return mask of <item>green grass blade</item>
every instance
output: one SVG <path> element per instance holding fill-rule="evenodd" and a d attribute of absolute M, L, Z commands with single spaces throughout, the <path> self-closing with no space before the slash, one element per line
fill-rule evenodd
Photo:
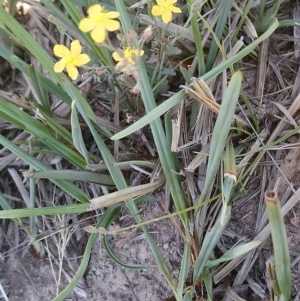
<path fill-rule="evenodd" d="M 151 128 L 156 146 L 165 176 L 171 192 L 177 210 L 184 209 L 185 207 L 185 197 L 177 175 L 175 174 L 176 170 L 176 165 L 173 160 L 169 150 L 165 148 L 166 137 L 160 120 L 157 120 L 151 124 Z M 143 60 L 140 58 L 138 63 L 138 67 L 141 79 L 138 83 L 147 113 L 156 107 L 155 100 Z M 172 289 L 175 295 L 177 295 L 175 285 L 171 274 L 165 260 L 148 231 L 144 231 L 153 254 L 162 272 Z M 123 30 L 126 32 L 132 29 L 132 25 L 123 1 L 115 1 L 116 8 L 119 12 Z M 181 218 L 184 226 L 187 228 L 187 215 L 182 215 Z M 137 48 L 137 42 L 133 43 Z"/>
<path fill-rule="evenodd" d="M 45 122 L 52 130 L 53 128 L 54 132 L 71 145 L 73 144 L 73 141 L 71 133 L 62 125 L 55 119 L 51 117 L 50 117 L 43 112 L 43 118 L 47 121 Z"/>
<path fill-rule="evenodd" d="M 154 121 L 173 107 L 182 101 L 186 97 L 186 93 L 184 91 L 180 91 L 165 101 L 160 105 L 155 108 L 150 112 L 149 112 L 143 117 L 125 129 L 111 137 L 112 140 L 118 140 L 127 136 L 135 132 L 141 128 L 149 124 Z"/>
<path fill-rule="evenodd" d="M 280 204 L 277 193 L 273 191 L 269 191 L 265 193 L 265 197 L 266 207 L 270 225 L 273 246 L 274 250 L 275 262 L 276 279 L 280 290 L 284 297 L 286 301 L 290 300 L 291 294 L 291 267 L 289 251 L 288 242 L 285 226 Z"/>
<path fill-rule="evenodd" d="M 208 261 L 206 265 L 207 268 L 210 268 L 219 264 L 223 262 L 232 260 L 250 251 L 260 245 L 261 242 L 259 241 L 254 241 L 247 243 L 232 249 L 227 252 L 222 256 L 218 259 L 212 261 Z"/>
<path fill-rule="evenodd" d="M 72 107 L 71 114 L 71 124 L 73 141 L 74 145 L 80 154 L 85 158 L 86 164 L 89 164 L 91 160 L 89 159 L 88 152 L 85 145 L 82 135 L 80 125 L 78 120 L 77 111 L 75 104 L 75 101 L 73 101 L 72 104 L 71 109 Z"/>
<path fill-rule="evenodd" d="M 205 68 L 204 55 L 201 35 L 197 18 L 196 11 L 201 11 L 201 9 L 196 2 L 192 0 L 188 0 L 187 3 L 189 13 L 190 17 L 192 14 L 191 23 L 196 49 L 197 62 L 198 70 L 198 76 L 201 76 L 205 74 Z M 200 106 L 199 102 L 195 101 L 194 101 L 192 109 L 192 113 L 190 119 L 190 123 L 189 127 L 191 130 L 194 126 L 196 122 L 200 107 Z M 193 63 L 194 65 L 195 60 L 195 58 Z"/>
<path fill-rule="evenodd" d="M 12 208 L 9 202 L 8 201 L 2 193 L 0 190 L 0 205 L 3 209 L 4 210 L 11 210 Z"/>
<path fill-rule="evenodd" d="M 241 72 L 237 72 L 233 74 L 221 104 L 220 111 L 215 124 L 212 136 L 206 176 L 204 186 L 199 199 L 199 203 L 203 202 L 205 199 L 210 186 L 219 166 L 221 157 L 224 149 L 230 128 L 235 109 L 238 101 L 243 77 Z"/>
<path fill-rule="evenodd" d="M 204 54 L 202 44 L 202 40 L 198 22 L 197 17 L 195 10 L 196 11 L 201 10 L 197 7 L 195 7 L 196 2 L 192 0 L 187 0 L 187 5 L 190 17 L 192 14 L 191 23 L 195 44 L 197 50 L 196 54 L 197 58 L 198 72 L 198 76 L 201 76 L 205 74 L 205 69 Z"/>
<path fill-rule="evenodd" d="M 183 295 L 183 290 L 188 276 L 190 265 L 191 253 L 191 249 L 190 245 L 186 244 L 185 243 L 184 252 L 181 260 L 181 264 L 179 277 L 177 289 L 178 295 L 181 296 Z"/>
<path fill-rule="evenodd" d="M 203 279 L 205 286 L 207 294 L 207 301 L 213 301 L 213 284 L 211 272 L 210 274 L 206 269 L 203 274 Z"/>
<path fill-rule="evenodd" d="M 299 26 L 300 22 L 300 19 L 286 19 L 288 20 L 283 20 L 279 22 L 279 27 L 295 26 Z"/>
<path fill-rule="evenodd" d="M 103 246 L 105 249 L 107 254 L 114 262 L 123 267 L 127 269 L 134 270 L 144 270 L 149 268 L 150 266 L 143 265 L 137 264 L 129 264 L 124 262 L 117 257 L 111 250 L 107 241 L 107 237 L 105 235 L 103 238 Z"/>
<path fill-rule="evenodd" d="M 38 171 L 34 171 L 30 170 L 23 173 L 24 178 L 33 178 L 38 179 L 42 178 L 49 179 L 63 180 L 76 181 L 82 181 L 89 182 L 97 184 L 104 186 L 108 186 L 113 187 L 115 186 L 114 182 L 110 175 L 102 174 L 97 172 L 78 170 L 54 170 Z"/>
<path fill-rule="evenodd" d="M 36 180 L 34 179 L 30 179 L 30 208 L 34 208 L 35 207 L 36 191 Z M 32 246 L 35 250 L 35 254 L 37 254 L 39 258 L 44 258 L 45 254 L 45 249 L 43 244 L 39 241 L 34 241 L 36 242 L 33 242 Z M 32 216 L 34 217 L 30 217 L 30 232 L 31 236 L 36 237 L 38 234 L 38 230 L 36 224 L 36 217 Z"/>
<path fill-rule="evenodd" d="M 262 32 L 272 23 L 278 12 L 280 6 L 282 2 L 282 0 L 276 0 L 275 2 L 265 14 L 262 14 L 261 12 L 262 8 L 260 11 L 260 16 L 258 20 L 255 24 L 255 26 L 258 32 Z"/>
<path fill-rule="evenodd" d="M 62 23 L 76 32 L 80 35 L 82 35 L 81 31 L 77 28 L 77 27 L 68 16 L 51 1 L 49 0 L 42 0 L 39 2 L 43 3 L 43 4 L 52 14 L 56 18 L 62 21 Z"/>
<path fill-rule="evenodd" d="M 5 197 L 1 191 L 0 192 L 0 206 L 1 206 L 3 210 L 0 210 L 0 214 L 3 211 L 9 210 L 13 210 L 9 202 Z M 17 224 L 21 226 L 22 224 L 22 223 L 20 219 L 15 219 L 15 221 Z"/>
<path fill-rule="evenodd" d="M 15 15 L 16 7 L 16 3 L 17 5 L 18 0 L 9 0 L 8 2 L 9 8 L 8 6 L 9 10 L 9 13 L 13 16 Z"/>
<path fill-rule="evenodd" d="M 85 203 L 76 204 L 72 205 L 65 205 L 54 207 L 47 207 L 28 209 L 16 209 L 0 211 L 0 219 L 14 219 L 27 217 L 38 216 L 64 214 L 73 214 L 87 212 L 88 210 L 89 205 L 85 202 Z"/>
<path fill-rule="evenodd" d="M 246 6 L 242 9 L 243 13 L 235 30 L 235 31 L 234 35 L 232 39 L 234 42 L 239 32 L 240 34 L 240 30 L 251 8 L 254 1 L 255 0 L 249 0 L 246 2 Z"/>
<path fill-rule="evenodd" d="M 223 6 L 220 10 L 219 16 L 215 32 L 216 37 L 220 40 L 221 40 L 225 27 L 225 25 L 229 16 L 230 8 L 231 10 L 232 1 L 223 1 L 221 5 Z M 206 69 L 207 71 L 211 70 L 215 61 L 218 49 L 218 46 L 215 39 L 213 39 L 210 48 L 207 59 L 206 65 Z"/>
<path fill-rule="evenodd" d="M 183 301 L 192 301 L 192 293 L 190 289 L 189 291 L 187 291 L 183 299 L 181 300 Z M 178 299 L 180 300 L 182 299 Z"/>
<path fill-rule="evenodd" d="M 36 72 L 36 71 L 32 65 L 29 65 L 28 68 L 28 80 L 30 80 L 38 102 L 46 113 L 50 116 L 52 116 L 52 112 L 51 112 L 49 100 L 45 92 L 44 88 L 42 84 L 41 79 L 38 72 Z"/>
<path fill-rule="evenodd" d="M 214 226 L 210 231 L 206 233 L 199 255 L 197 257 L 194 268 L 193 275 L 193 282 L 196 283 L 196 282 L 201 275 L 214 248 L 218 242 L 226 226 L 229 221 L 231 214 L 231 210 L 230 205 L 227 209 L 226 215 L 223 224 L 221 224 L 220 218 L 219 218 Z"/>

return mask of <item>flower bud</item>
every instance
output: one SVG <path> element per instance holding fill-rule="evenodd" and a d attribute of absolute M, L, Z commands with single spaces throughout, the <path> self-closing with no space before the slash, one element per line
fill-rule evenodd
<path fill-rule="evenodd" d="M 147 42 L 146 41 L 151 39 L 153 37 L 153 33 L 152 26 L 148 26 L 144 31 L 142 38 L 143 42 Z"/>

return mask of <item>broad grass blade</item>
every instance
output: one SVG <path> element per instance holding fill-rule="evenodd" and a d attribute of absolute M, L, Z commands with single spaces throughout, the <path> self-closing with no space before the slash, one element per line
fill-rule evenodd
<path fill-rule="evenodd" d="M 179 296 L 182 296 L 184 287 L 188 274 L 190 266 L 190 263 L 191 249 L 189 245 L 185 245 L 183 256 L 181 262 L 180 272 L 179 277 L 178 283 L 177 290 Z"/>
<path fill-rule="evenodd" d="M 82 135 L 80 125 L 78 120 L 77 111 L 75 104 L 75 100 L 73 100 L 71 107 L 72 108 L 71 113 L 71 121 L 72 133 L 73 141 L 74 145 L 81 155 L 85 158 L 87 164 L 91 163 L 88 155 L 88 152 L 85 145 Z"/>
<path fill-rule="evenodd" d="M 196 282 L 201 275 L 206 265 L 210 255 L 214 248 L 218 242 L 226 226 L 229 221 L 231 214 L 231 207 L 229 206 L 226 213 L 225 219 L 223 224 L 221 224 L 220 218 L 219 218 L 214 226 L 210 231 L 206 233 L 200 252 L 196 260 L 193 273 L 193 282 L 196 283 Z"/>
<path fill-rule="evenodd" d="M 223 262 L 228 261 L 229 261 L 242 255 L 250 251 L 260 245 L 261 242 L 259 241 L 253 241 L 248 243 L 247 243 L 237 247 L 227 252 L 222 256 L 218 259 L 212 261 L 208 261 L 206 265 L 207 268 L 210 268 Z"/>
<path fill-rule="evenodd" d="M 212 276 L 210 272 L 206 270 L 205 270 L 203 274 L 203 279 L 205 286 L 207 294 L 207 301 L 213 301 L 213 285 Z"/>
<path fill-rule="evenodd" d="M 290 300 L 291 294 L 291 267 L 289 251 L 287 236 L 280 204 L 277 193 L 273 191 L 267 191 L 265 194 L 265 199 L 266 207 L 270 225 L 273 247 L 274 248 L 275 264 L 276 277 L 277 283 L 285 301 Z"/>
<path fill-rule="evenodd" d="M 221 157 L 224 149 L 232 121 L 235 109 L 238 101 L 243 77 L 241 72 L 239 71 L 233 74 L 221 104 L 220 111 L 215 124 L 213 132 L 210 146 L 210 150 L 207 168 L 207 172 L 203 189 L 200 197 L 198 202 L 200 203 L 204 201 L 207 193 L 219 166 Z"/>
<path fill-rule="evenodd" d="M 104 174 L 97 172 L 88 171 L 82 170 L 67 170 L 56 170 L 36 171 L 30 170 L 22 173 L 25 178 L 33 178 L 37 179 L 41 178 L 48 179 L 64 180 L 77 181 L 84 181 L 93 183 L 98 184 L 104 186 L 114 187 L 116 185 L 110 175 Z"/>

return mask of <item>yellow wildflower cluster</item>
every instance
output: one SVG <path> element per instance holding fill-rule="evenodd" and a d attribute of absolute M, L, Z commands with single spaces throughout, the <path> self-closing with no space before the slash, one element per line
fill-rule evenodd
<path fill-rule="evenodd" d="M 78 26 L 81 31 L 86 33 L 90 32 L 92 39 L 97 43 L 101 43 L 105 41 L 108 32 L 116 31 L 120 29 L 120 22 L 114 19 L 119 18 L 119 12 L 113 11 L 107 11 L 99 4 L 95 4 L 88 8 L 87 13 L 87 17 L 82 19 L 79 23 Z M 87 54 L 81 54 L 82 48 L 78 40 L 74 40 L 71 44 L 70 49 L 63 45 L 55 45 L 53 50 L 55 55 L 61 58 L 54 66 L 54 71 L 58 73 L 63 71 L 65 69 L 72 80 L 76 80 L 78 76 L 78 70 L 76 68 L 86 64 L 91 60 Z M 144 50 L 135 49 L 129 46 L 121 50 L 113 52 L 112 56 L 117 63 L 116 68 L 116 72 L 124 72 L 133 69 L 136 62 L 137 57 L 144 55 Z M 157 5 L 154 5 L 152 9 L 152 15 L 161 17 L 164 23 L 168 23 L 171 22 L 173 12 L 174 13 L 181 13 L 181 9 L 173 5 L 178 1 L 176 0 L 156 0 Z"/>

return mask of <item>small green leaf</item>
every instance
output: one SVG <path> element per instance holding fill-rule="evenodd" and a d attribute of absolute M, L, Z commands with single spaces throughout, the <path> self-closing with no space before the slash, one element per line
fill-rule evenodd
<path fill-rule="evenodd" d="M 254 241 L 247 243 L 237 247 L 227 252 L 222 256 L 218 259 L 212 261 L 208 261 L 206 265 L 207 268 L 210 268 L 222 262 L 228 261 L 236 258 L 246 253 L 259 246 L 261 242 L 259 241 Z"/>
<path fill-rule="evenodd" d="M 192 301 L 192 291 L 190 290 L 188 290 L 185 295 L 182 301 Z"/>
<path fill-rule="evenodd" d="M 81 155 L 85 158 L 86 162 L 86 164 L 90 164 L 90 160 L 88 154 L 82 135 L 80 125 L 78 119 L 77 112 L 75 104 L 75 100 L 73 100 L 72 102 L 71 109 L 72 107 L 71 116 L 71 124 L 73 141 L 74 145 Z"/>
<path fill-rule="evenodd" d="M 231 210 L 230 205 L 227 209 L 227 210 L 223 224 L 221 224 L 220 220 L 220 216 L 218 219 L 212 229 L 208 232 L 207 232 L 203 241 L 202 246 L 200 252 L 197 257 L 194 267 L 193 278 L 193 282 L 196 283 L 196 282 L 201 275 L 206 265 L 210 255 L 214 248 L 218 242 L 226 226 L 229 221 L 231 214 Z"/>

